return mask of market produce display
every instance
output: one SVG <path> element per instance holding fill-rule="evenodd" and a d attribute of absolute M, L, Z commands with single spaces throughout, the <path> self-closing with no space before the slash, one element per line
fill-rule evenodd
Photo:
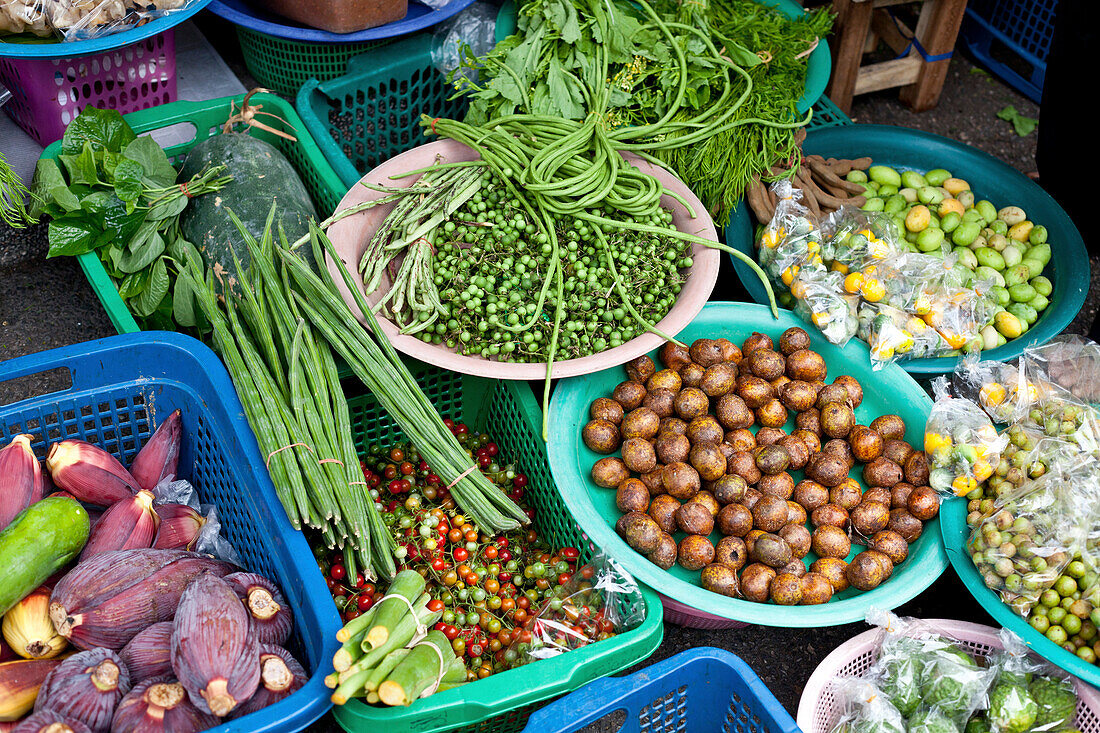
<path fill-rule="evenodd" d="M 947 733 L 951 731 L 1021 733 L 1032 731 L 1076 731 L 1079 701 L 1073 680 L 1062 671 L 1033 659 L 1023 640 L 1004 628 L 1000 633 L 1001 649 L 996 647 L 981 655 L 968 651 L 961 642 L 939 633 L 933 624 L 917 619 L 900 619 L 888 613 L 876 612 L 868 620 L 882 627 L 882 637 L 874 663 L 859 675 L 835 677 L 828 686 L 833 697 L 839 701 L 840 717 L 832 731 L 921 731 Z"/>
<path fill-rule="evenodd" d="M 188 481 L 178 481 L 181 429 L 179 412 L 172 413 L 136 454 L 129 470 L 99 446 L 73 439 L 52 443 L 44 467 L 30 449 L 31 435 L 19 434 L 0 450 L 0 504 L 0 549 L 4 578 L 0 607 L 5 656 L 0 658 L 0 722 L 20 721 L 12 730 L 134 731 L 201 731 L 278 701 L 306 683 L 309 674 L 283 647 L 290 639 L 295 620 L 277 585 L 262 576 L 239 571 L 233 547 L 219 534 L 215 509 L 200 506 Z M 57 490 L 43 497 L 47 478 Z"/>
<path fill-rule="evenodd" d="M 374 443 L 363 460 L 364 478 L 385 509 L 384 519 L 396 539 L 403 569 L 388 587 L 370 582 L 360 574 L 350 577 L 340 554 L 314 549 L 347 626 L 339 640 L 344 644 L 334 659 L 335 674 L 329 677 L 334 703 L 343 704 L 354 694 L 392 705 L 378 690 L 390 671 L 383 663 L 393 651 L 395 663 L 416 630 L 411 620 L 400 629 L 408 634 L 389 642 L 370 643 L 370 627 L 379 624 L 376 607 L 397 592 L 415 604 L 418 623 L 444 635 L 455 670 L 442 678 L 436 691 L 467 681 L 481 679 L 514 666 L 551 655 L 546 648 L 566 650 L 611 637 L 617 631 L 635 626 L 641 619 L 623 612 L 623 593 L 641 598 L 633 581 L 621 579 L 618 595 L 603 592 L 610 570 L 594 567 L 582 563 L 577 547 L 552 551 L 533 528 L 489 536 L 458 511 L 453 498 L 413 445 L 402 443 L 387 449 Z M 485 434 L 472 434 L 465 424 L 448 421 L 456 436 L 487 475 L 534 518 L 537 512 L 523 500 L 528 476 L 503 463 L 497 445 Z M 578 606 L 585 608 L 564 627 L 552 618 Z M 594 584 L 598 592 L 585 593 L 581 583 Z M 431 669 L 422 671 L 421 678 L 432 684 Z M 564 637 L 552 643 L 546 639 L 560 631 Z"/>
<path fill-rule="evenodd" d="M 853 167 L 847 174 L 843 185 L 865 188 L 865 193 L 851 200 L 864 203 L 859 211 L 837 197 L 828 217 L 821 211 L 822 196 L 798 175 L 792 184 L 779 183 L 769 195 L 779 201 L 757 240 L 759 258 L 781 291 L 780 302 L 793 308 L 821 329 L 832 342 L 842 344 L 856 334 L 870 345 L 873 362 L 955 355 L 998 347 L 1023 334 L 1047 306 L 1054 286 L 1042 273 L 1051 256 L 1046 229 L 1031 222 L 1021 208 L 1009 205 L 998 210 L 989 200 L 976 201 L 968 183 L 943 168 L 922 173 L 869 164 L 866 173 Z M 871 162 L 865 161 L 834 161 L 835 170 Z M 822 171 L 830 162 L 808 162 L 809 171 Z"/>
<path fill-rule="evenodd" d="M 7 36 L 54 37 L 62 41 L 77 41 L 119 33 L 149 22 L 162 16 L 181 11 L 197 0 L 49 0 L 6 0 L 0 7 L 0 42 L 10 41 Z"/>
<path fill-rule="evenodd" d="M 688 348 L 670 344 L 660 350 L 661 369 L 647 355 L 627 364 L 628 380 L 592 403 L 582 439 L 593 452 L 618 455 L 601 459 L 591 469 L 595 485 L 614 491 L 622 516 L 615 527 L 630 546 L 664 569 L 678 562 L 684 569 L 701 571 L 701 586 L 715 593 L 784 605 L 825 603 L 849 586 L 864 591 L 879 587 L 908 556 L 908 545 L 920 537 L 924 522 L 937 516 L 940 501 L 927 483 L 929 472 L 925 456 L 904 441 L 905 423 L 896 415 L 881 415 L 866 426 L 856 424 L 854 410 L 863 400 L 863 387 L 850 376 L 838 375 L 827 385 L 825 360 L 811 349 L 808 334 L 797 326 L 781 333 L 777 342 L 756 332 L 739 347 L 725 339 L 698 339 Z M 856 462 L 863 463 L 862 484 L 849 474 Z M 790 472 L 803 470 L 806 478 L 798 483 Z M 788 434 L 789 411 L 795 412 L 794 429 Z"/>

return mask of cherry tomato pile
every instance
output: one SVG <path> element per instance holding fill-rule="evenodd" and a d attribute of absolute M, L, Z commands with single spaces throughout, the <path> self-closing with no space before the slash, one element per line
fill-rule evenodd
<path fill-rule="evenodd" d="M 431 610 L 443 610 L 442 619 L 433 627 L 448 636 L 457 655 L 466 657 L 468 679 L 484 678 L 509 666 L 504 654 L 515 641 L 531 640 L 525 627 L 539 608 L 548 607 L 577 570 L 579 551 L 570 547 L 553 552 L 533 528 L 492 536 L 479 531 L 457 508 L 446 486 L 408 442 L 388 447 L 370 445 L 360 465 L 372 496 L 381 505 L 383 522 L 390 528 L 398 546 L 396 553 L 400 567 L 416 569 L 427 579 Z M 386 588 L 367 581 L 361 573 L 349 579 L 340 553 L 320 547 L 314 550 L 345 624 L 365 612 L 384 597 Z M 534 510 L 524 502 L 528 477 L 498 458 L 499 448 L 486 434 L 473 434 L 465 424 L 444 421 L 485 474 L 534 518 Z"/>

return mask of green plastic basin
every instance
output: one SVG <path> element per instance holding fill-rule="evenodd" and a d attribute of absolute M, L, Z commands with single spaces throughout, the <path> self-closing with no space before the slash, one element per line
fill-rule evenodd
<path fill-rule="evenodd" d="M 1007 361 L 1018 357 L 1026 347 L 1044 343 L 1062 331 L 1081 310 L 1090 284 L 1089 261 L 1081 234 L 1063 208 L 1040 187 L 1013 167 L 977 149 L 949 139 L 907 128 L 873 125 L 854 125 L 809 131 L 803 146 L 804 153 L 840 158 L 872 157 L 874 163 L 921 171 L 943 167 L 970 183 L 977 197 L 988 199 L 998 206 L 1014 205 L 1022 207 L 1033 222 L 1047 226 L 1053 255 L 1043 274 L 1052 280 L 1053 288 L 1049 306 L 1027 332 L 1003 346 L 982 352 L 983 359 Z M 754 221 L 743 203 L 734 213 L 725 231 L 727 244 L 754 257 Z M 901 361 L 901 367 L 911 374 L 930 376 L 952 372 L 958 360 L 957 356 Z M 738 276 L 752 299 L 759 303 L 767 303 L 766 293 L 756 276 L 745 264 L 733 259 Z"/>
<path fill-rule="evenodd" d="M 1004 604 L 998 595 L 984 584 L 966 549 L 966 542 L 970 532 L 966 522 L 966 501 L 962 499 L 951 499 L 942 504 L 940 517 L 942 537 L 949 561 L 964 584 L 981 606 L 1001 625 L 1019 635 L 1032 650 L 1054 664 L 1093 686 L 1100 687 L 1100 667 L 1085 662 L 1031 627 L 1029 623 Z"/>
<path fill-rule="evenodd" d="M 629 547 L 613 529 L 620 514 L 615 505 L 615 491 L 597 487 L 589 478 L 592 465 L 602 456 L 588 449 L 580 437 L 592 400 L 610 394 L 615 386 L 627 378 L 621 366 L 577 378 L 565 379 L 558 384 L 550 405 L 551 434 L 548 448 L 551 473 L 568 509 L 588 538 L 623 564 L 634 576 L 666 596 L 695 609 L 727 619 L 769 626 L 792 627 L 819 627 L 863 620 L 869 607 L 894 608 L 921 593 L 946 569 L 947 561 L 936 520 L 928 523 L 921 537 L 911 546 L 908 560 L 896 568 L 891 578 L 874 590 L 862 593 L 850 588 L 823 605 L 787 607 L 730 598 L 701 589 L 698 572 L 687 571 L 678 565 L 666 572 Z M 813 348 L 825 358 L 831 378 L 844 372 L 856 378 L 864 388 L 864 401 L 856 411 L 857 421 L 863 424 L 882 414 L 899 414 L 907 425 L 906 439 L 914 446 L 922 446 L 924 427 L 932 402 L 910 375 L 894 365 L 872 373 L 866 345 L 854 340 L 842 349 L 827 342 L 817 331 L 810 331 Z M 776 321 L 764 305 L 715 302 L 709 304 L 677 337 L 689 344 L 693 339 L 726 337 L 738 345 L 755 330 L 775 338 L 788 327 L 804 324 L 790 311 L 782 311 Z M 852 557 L 864 548 L 853 544 Z M 791 472 L 797 483 L 802 472 Z M 859 469 L 852 471 L 853 478 L 860 479 Z M 812 553 L 805 560 L 810 563 L 817 557 Z"/>

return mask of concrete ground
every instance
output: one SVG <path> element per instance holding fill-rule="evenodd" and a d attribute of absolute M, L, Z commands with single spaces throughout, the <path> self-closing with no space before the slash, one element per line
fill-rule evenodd
<path fill-rule="evenodd" d="M 74 259 L 45 260 L 45 228 L 41 226 L 20 233 L 0 227 L 0 361 L 24 354 L 109 335 L 114 331 Z M 997 119 L 996 112 L 1011 103 L 1025 116 L 1039 117 L 1037 106 L 974 67 L 960 54 L 955 54 L 939 107 L 929 112 L 913 115 L 897 102 L 895 93 L 884 92 L 856 99 L 852 115 L 857 122 L 900 125 L 929 131 L 972 144 L 1006 161 L 1026 173 L 1033 171 L 1036 135 L 1017 137 L 1010 124 Z M 665 639 L 658 651 L 640 667 L 693 647 L 712 646 L 730 649 L 748 662 L 793 716 L 806 680 L 820 661 L 839 644 L 867 628 L 863 623 L 818 629 L 750 628 L 707 632 L 666 624 Z M 932 618 L 945 617 L 992 624 L 949 568 L 917 599 L 901 607 L 898 613 Z M 227 62 L 244 77 L 242 60 L 233 57 L 233 33 L 219 20 L 207 15 L 200 26 L 217 47 L 227 54 Z M 1084 334 L 1096 312 L 1098 288 L 1092 287 L 1088 306 L 1067 330 Z M 740 288 L 725 257 L 719 297 L 735 297 Z M 18 398 L 33 386 L 0 384 L 0 405 Z M 336 727 L 329 717 L 316 727 L 317 731 Z M 1095 285 L 1100 263 L 1092 263 Z"/>

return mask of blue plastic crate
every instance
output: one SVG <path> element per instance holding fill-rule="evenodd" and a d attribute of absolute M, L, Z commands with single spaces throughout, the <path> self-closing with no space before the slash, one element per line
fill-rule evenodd
<path fill-rule="evenodd" d="M 715 648 L 704 647 L 686 651 L 629 676 L 596 680 L 531 715 L 524 733 L 566 733 L 590 726 L 592 730 L 615 730 L 621 733 L 777 733 L 801 733 L 795 721 L 747 664 L 730 652 Z"/>
<path fill-rule="evenodd" d="M 33 433 L 35 454 L 44 458 L 49 444 L 68 438 L 84 439 L 106 449 L 128 465 L 160 421 L 179 408 L 182 414 L 181 477 L 191 481 L 203 502 L 216 504 L 225 534 L 243 558 L 248 569 L 273 579 L 283 591 L 294 615 L 294 634 L 288 648 L 312 674 L 308 683 L 290 697 L 270 707 L 211 729 L 217 733 L 244 731 L 272 733 L 302 730 L 331 707 L 323 679 L 336 647 L 335 634 L 341 625 L 333 602 L 304 536 L 291 527 L 264 467 L 264 461 L 227 372 L 212 351 L 194 339 L 176 333 L 144 332 L 122 335 L 53 350 L 0 363 L 0 382 L 30 377 L 17 385 L 28 394 L 47 371 L 60 370 L 72 380 L 69 388 L 0 405 L 0 445 L 18 433 Z"/>
<path fill-rule="evenodd" d="M 971 0 L 967 8 L 962 34 L 967 49 L 978 61 L 1007 83 L 1037 103 L 1041 100 L 1046 68 L 1046 62 L 1053 36 L 1055 17 L 1058 0 Z"/>

